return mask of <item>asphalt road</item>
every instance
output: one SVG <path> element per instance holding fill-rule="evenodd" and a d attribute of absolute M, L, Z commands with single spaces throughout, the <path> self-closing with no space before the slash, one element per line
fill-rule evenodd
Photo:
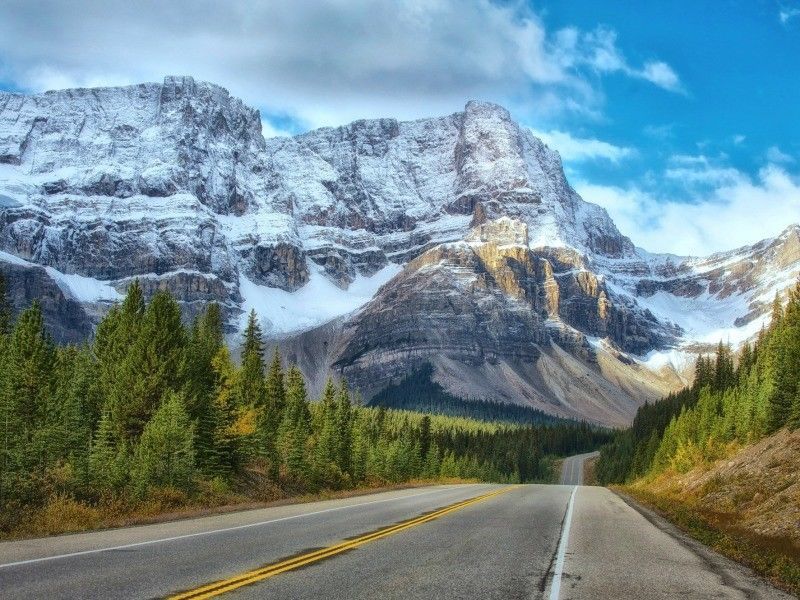
<path fill-rule="evenodd" d="M 230 598 L 345 599 L 520 598 L 789 598 L 759 581 L 743 568 L 683 538 L 657 519 L 644 515 L 604 488 L 554 485 L 456 485 L 396 491 L 355 498 L 257 510 L 149 526 L 0 544 L 0 598 L 158 598 L 222 581 L 191 597 L 208 597 L 231 588 Z"/>
<path fill-rule="evenodd" d="M 560 483 L 564 485 L 582 485 L 584 477 L 584 463 L 586 459 L 598 456 L 600 452 L 591 452 L 572 456 L 565 458 L 562 463 L 562 469 Z"/>

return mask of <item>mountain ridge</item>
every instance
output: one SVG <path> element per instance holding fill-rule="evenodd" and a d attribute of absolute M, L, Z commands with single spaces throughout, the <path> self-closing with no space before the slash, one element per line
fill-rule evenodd
<path fill-rule="evenodd" d="M 433 361 L 435 378 L 458 395 L 529 404 L 560 416 L 583 417 L 609 424 L 625 423 L 637 406 L 682 382 L 688 354 L 732 335 L 735 344 L 755 334 L 767 315 L 771 296 L 794 279 L 800 259 L 798 226 L 750 246 L 702 258 L 649 254 L 620 233 L 605 210 L 582 199 L 567 182 L 559 156 L 497 104 L 470 101 L 462 112 L 416 121 L 364 120 L 284 138 L 263 139 L 259 114 L 221 88 L 186 77 L 167 77 L 162 84 L 49 92 L 33 96 L 0 92 L 0 261 L 57 285 L 44 307 L 49 322 L 58 324 L 59 339 L 70 342 L 91 334 L 91 326 L 136 276 L 148 294 L 163 288 L 176 294 L 188 319 L 210 300 L 221 303 L 231 336 L 240 330 L 247 312 L 255 308 L 270 336 L 304 367 L 313 364 L 363 384 L 364 389 L 381 388 L 405 370 Z M 495 375 L 465 386 L 470 370 Z M 35 295 L 33 287 L 14 298 L 18 306 Z M 588 384 L 567 383 L 571 373 L 580 371 Z M 65 302 L 73 302 L 79 313 L 64 317 Z M 325 338 L 325 351 L 308 347 Z"/>

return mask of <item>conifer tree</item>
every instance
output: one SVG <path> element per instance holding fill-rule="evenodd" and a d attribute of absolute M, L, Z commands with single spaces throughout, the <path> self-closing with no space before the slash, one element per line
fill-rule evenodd
<path fill-rule="evenodd" d="M 263 455 L 267 459 L 270 470 L 270 475 L 273 479 L 277 478 L 280 460 L 278 453 L 278 431 L 281 422 L 286 401 L 285 383 L 280 354 L 276 347 L 266 376 L 265 393 L 266 400 L 261 415 L 261 421 L 259 426 L 261 438 L 260 443 Z"/>
<path fill-rule="evenodd" d="M 8 348 L 7 393 L 16 404 L 19 415 L 26 428 L 34 428 L 44 420 L 51 397 L 54 382 L 53 375 L 55 364 L 55 348 L 44 327 L 43 317 L 39 303 L 35 300 L 31 307 L 21 313 L 11 337 Z"/>
<path fill-rule="evenodd" d="M 88 463 L 88 471 L 89 481 L 93 488 L 102 495 L 107 495 L 121 490 L 124 486 L 128 477 L 129 459 L 127 449 L 119 440 L 109 411 L 105 411 L 101 416 L 90 449 Z"/>
<path fill-rule="evenodd" d="M 311 432 L 311 419 L 304 379 L 300 370 L 293 364 L 288 371 L 286 385 L 286 406 L 279 431 L 279 446 L 287 474 L 296 479 L 308 478 L 308 464 L 306 458 L 306 445 Z"/>
<path fill-rule="evenodd" d="M 314 451 L 314 472 L 319 483 L 328 486 L 335 485 L 338 481 L 336 463 L 338 456 L 337 410 L 336 395 L 336 388 L 330 377 L 326 383 L 319 407 L 319 425 L 316 437 Z"/>
<path fill-rule="evenodd" d="M 196 420 L 201 418 L 208 405 L 215 381 L 215 377 L 211 363 L 218 351 L 223 345 L 223 326 L 220 306 L 215 302 L 208 305 L 204 311 L 194 321 L 191 328 L 182 365 L 182 378 L 184 382 L 184 392 L 190 417 Z"/>
<path fill-rule="evenodd" d="M 125 389 L 129 383 L 123 376 L 124 363 L 139 335 L 145 308 L 144 296 L 138 278 L 129 285 L 125 298 L 121 304 L 112 308 L 98 325 L 93 345 L 93 350 L 98 362 L 98 379 L 97 386 L 100 394 L 110 406 L 117 401 L 117 392 Z"/>
<path fill-rule="evenodd" d="M 142 498 L 153 487 L 168 487 L 187 490 L 191 487 L 194 468 L 193 426 L 186 411 L 182 395 L 168 390 L 163 401 L 145 427 L 135 451 L 131 472 L 136 493 Z"/>
<path fill-rule="evenodd" d="M 723 344 L 721 340 L 718 345 L 716 357 L 716 363 L 714 373 L 714 386 L 716 390 L 721 391 L 725 389 L 734 383 L 734 371 L 733 362 L 729 346 Z"/>
<path fill-rule="evenodd" d="M 206 475 L 226 478 L 239 467 L 240 459 L 237 449 L 235 426 L 237 404 L 236 395 L 236 383 L 237 371 L 224 344 L 217 352 L 212 361 L 212 369 L 215 380 L 208 409 L 201 418 L 196 436 L 196 450 L 197 464 Z"/>
<path fill-rule="evenodd" d="M 426 414 L 423 416 L 420 427 L 420 453 L 422 460 L 426 459 L 430 450 L 431 442 L 431 421 L 430 416 Z"/>
<path fill-rule="evenodd" d="M 11 331 L 12 327 L 12 310 L 8 300 L 7 289 L 7 281 L 4 273 L 0 271 L 0 336 L 8 335 Z"/>
<path fill-rule="evenodd" d="M 264 404 L 266 390 L 264 376 L 263 353 L 263 342 L 261 330 L 255 312 L 251 311 L 246 329 L 242 355 L 242 362 L 241 375 L 239 379 L 240 391 L 240 396 L 243 403 L 248 406 L 261 408 Z"/>
<path fill-rule="evenodd" d="M 123 437 L 129 441 L 136 440 L 143 430 L 144 426 L 158 407 L 161 400 L 168 391 L 176 391 L 184 387 L 179 375 L 185 351 L 186 335 L 181 320 L 180 308 L 168 291 L 158 291 L 152 298 L 145 310 L 140 329 L 133 345 L 123 362 L 120 377 L 116 387 L 113 417 L 120 428 Z"/>
<path fill-rule="evenodd" d="M 346 381 L 342 380 L 337 394 L 336 405 L 336 424 L 337 440 L 336 458 L 339 468 L 342 473 L 350 473 L 351 469 L 353 442 L 353 409 L 351 401 L 349 389 Z"/>

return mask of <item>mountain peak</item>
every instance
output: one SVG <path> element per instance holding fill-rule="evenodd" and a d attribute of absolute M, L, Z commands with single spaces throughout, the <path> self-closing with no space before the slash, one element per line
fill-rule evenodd
<path fill-rule="evenodd" d="M 470 114 L 494 114 L 506 119 L 511 119 L 510 112 L 504 107 L 496 103 L 486 101 L 474 100 L 470 100 L 465 104 L 464 112 Z"/>

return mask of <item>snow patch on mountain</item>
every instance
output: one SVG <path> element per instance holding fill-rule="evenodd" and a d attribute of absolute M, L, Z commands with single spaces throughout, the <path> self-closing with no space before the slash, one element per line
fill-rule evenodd
<path fill-rule="evenodd" d="M 119 293 L 109 282 L 96 279 L 75 274 L 64 274 L 51 267 L 45 267 L 47 273 L 59 286 L 65 295 L 83 303 L 106 302 L 113 302 L 122 300 L 125 296 Z"/>
<path fill-rule="evenodd" d="M 339 288 L 326 277 L 322 268 L 313 264 L 310 269 L 310 278 L 308 283 L 297 291 L 291 292 L 256 284 L 243 275 L 240 275 L 239 289 L 243 299 L 243 311 L 239 329 L 244 329 L 250 311 L 254 310 L 259 318 L 266 333 L 273 337 L 284 337 L 289 334 L 306 330 L 354 312 L 371 300 L 381 286 L 390 280 L 402 270 L 402 266 L 391 263 L 370 277 L 358 275 L 346 289 Z"/>

